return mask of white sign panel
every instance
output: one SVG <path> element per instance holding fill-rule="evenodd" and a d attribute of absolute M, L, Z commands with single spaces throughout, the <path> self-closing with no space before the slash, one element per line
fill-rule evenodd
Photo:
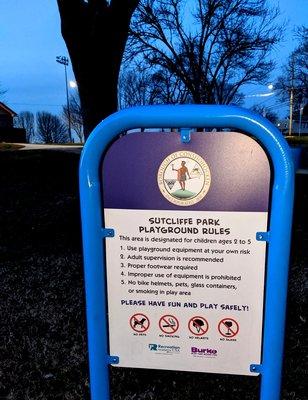
<path fill-rule="evenodd" d="M 266 242 L 256 241 L 256 233 L 266 231 L 268 215 L 269 168 L 267 158 L 259 145 L 244 135 L 230 134 L 217 135 L 196 134 L 189 145 L 178 144 L 178 135 L 160 135 L 164 145 L 145 158 L 143 153 L 156 134 L 140 136 L 138 140 L 132 136 L 120 140 L 111 147 L 105 161 L 103 181 L 104 185 L 105 226 L 115 230 L 115 237 L 106 239 L 106 253 L 110 354 L 119 356 L 119 366 L 145 368 L 254 375 L 248 367 L 261 362 L 262 328 Z M 223 160 L 216 147 L 230 145 Z M 253 148 L 255 158 L 250 157 Z M 250 179 L 242 178 L 250 173 Z"/>

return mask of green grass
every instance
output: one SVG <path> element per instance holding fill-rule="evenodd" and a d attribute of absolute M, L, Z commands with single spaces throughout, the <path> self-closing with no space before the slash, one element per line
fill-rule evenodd
<path fill-rule="evenodd" d="M 0 313 L 1 317 L 0 400 L 89 400 L 89 385 L 83 275 L 81 247 L 78 190 L 78 170 L 79 154 L 45 150 L 30 151 L 0 151 L 0 248 L 0 274 L 1 288 Z M 113 400 L 220 400 L 259 400 L 259 379 L 255 377 L 194 373 L 144 369 L 116 368 L 110 367 L 111 392 Z M 306 380 L 307 370 L 307 301 L 308 231 L 306 213 L 308 198 L 307 176 L 300 174 L 297 178 L 290 266 L 283 386 L 281 399 L 286 400 L 307 400 Z"/>
<path fill-rule="evenodd" d="M 308 136 L 285 136 L 286 139 L 289 144 L 294 145 L 308 145 Z"/>
<path fill-rule="evenodd" d="M 191 192 L 187 190 L 182 191 L 184 190 L 179 189 L 179 190 L 176 191 L 172 193 L 172 197 L 173 196 L 180 199 L 187 199 L 192 197 L 195 196 L 195 193 Z"/>

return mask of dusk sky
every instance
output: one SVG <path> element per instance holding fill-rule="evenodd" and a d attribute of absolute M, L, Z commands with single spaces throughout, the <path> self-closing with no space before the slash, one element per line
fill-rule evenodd
<path fill-rule="evenodd" d="M 45 110 L 58 114 L 66 100 L 65 95 L 64 67 L 56 62 L 56 55 L 68 55 L 60 30 L 60 22 L 56 0 L 0 0 L 0 83 L 2 88 L 8 90 L 2 99 L 7 105 L 17 112 L 27 110 L 35 112 L 39 110 Z M 293 33 L 295 26 L 308 25 L 308 0 L 269 0 L 272 5 L 280 5 L 282 15 L 281 20 L 288 20 L 285 39 L 273 55 L 277 60 L 279 64 L 283 63 L 296 44 Z M 266 104 L 272 104 L 280 100 L 272 98 L 250 98 L 246 105 L 251 105 L 252 101 Z M 246 93 L 262 93 L 263 87 L 248 87 Z M 71 68 L 68 69 L 68 78 L 73 80 L 74 78 Z M 279 70 L 272 77 L 273 81 Z"/>

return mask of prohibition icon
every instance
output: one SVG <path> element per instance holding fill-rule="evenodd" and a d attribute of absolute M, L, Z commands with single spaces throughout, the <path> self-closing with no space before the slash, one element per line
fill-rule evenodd
<path fill-rule="evenodd" d="M 141 333 L 145 332 L 149 329 L 150 323 L 150 322 L 147 316 L 143 314 L 139 313 L 138 314 L 134 314 L 130 319 L 130 325 L 132 329 L 136 332 Z"/>
<path fill-rule="evenodd" d="M 175 316 L 171 315 L 165 315 L 161 317 L 159 321 L 159 327 L 161 330 L 163 332 L 167 334 L 173 334 L 178 330 L 179 326 L 179 322 Z"/>
<path fill-rule="evenodd" d="M 218 325 L 218 329 L 221 335 L 225 337 L 233 337 L 237 335 L 239 331 L 239 325 L 234 319 L 230 318 L 224 318 L 224 319 L 220 321 Z"/>
<path fill-rule="evenodd" d="M 188 323 L 188 328 L 191 333 L 196 336 L 202 336 L 208 331 L 209 325 L 206 319 L 200 316 L 196 316 L 192 318 L 191 318 Z"/>

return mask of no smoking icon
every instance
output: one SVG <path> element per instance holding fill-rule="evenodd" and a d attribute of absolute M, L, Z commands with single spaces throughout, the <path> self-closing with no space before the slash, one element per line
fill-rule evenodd
<path fill-rule="evenodd" d="M 135 332 L 142 333 L 147 331 L 150 325 L 150 322 L 147 316 L 143 314 L 139 313 L 138 314 L 134 314 L 130 319 L 130 325 L 131 327 Z"/>
<path fill-rule="evenodd" d="M 188 325 L 189 330 L 193 335 L 198 336 L 202 336 L 207 332 L 209 327 L 208 323 L 206 319 L 200 316 L 195 316 L 189 320 Z"/>
<path fill-rule="evenodd" d="M 178 330 L 179 326 L 179 322 L 175 316 L 171 315 L 165 315 L 161 317 L 159 321 L 159 326 L 162 332 L 166 333 L 167 334 L 173 334 Z"/>
<path fill-rule="evenodd" d="M 238 334 L 239 330 L 239 325 L 234 319 L 230 318 L 224 318 L 224 319 L 220 321 L 218 325 L 218 329 L 221 335 L 229 338 L 234 337 Z"/>

